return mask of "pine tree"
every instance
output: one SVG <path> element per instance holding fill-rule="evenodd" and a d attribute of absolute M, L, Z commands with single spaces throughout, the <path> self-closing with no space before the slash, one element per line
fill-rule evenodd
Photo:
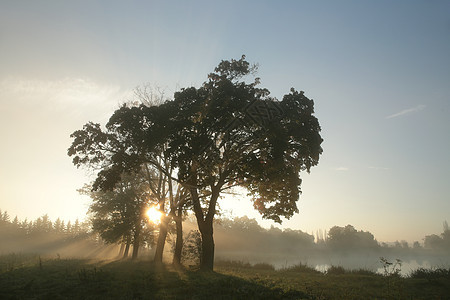
<path fill-rule="evenodd" d="M 66 226 L 66 234 L 72 234 L 72 226 L 70 220 L 69 220 Z"/>
<path fill-rule="evenodd" d="M 10 223 L 10 218 L 6 210 L 3 214 L 2 219 L 2 221 L 9 223 Z"/>
<path fill-rule="evenodd" d="M 12 223 L 14 227 L 19 228 L 19 221 L 17 215 L 16 215 Z"/>
<path fill-rule="evenodd" d="M 77 218 L 73 226 L 73 227 L 72 231 L 74 235 L 78 235 L 80 232 L 80 224 L 78 218 Z"/>
<path fill-rule="evenodd" d="M 62 233 L 64 228 L 63 227 L 63 223 L 60 219 L 59 217 L 55 222 L 54 221 L 53 227 L 56 233 Z"/>

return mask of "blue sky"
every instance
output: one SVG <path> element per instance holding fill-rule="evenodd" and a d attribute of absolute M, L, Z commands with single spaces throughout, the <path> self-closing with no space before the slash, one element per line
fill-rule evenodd
<path fill-rule="evenodd" d="M 66 153 L 71 141 L 68 135 L 88 121 L 104 123 L 121 102 L 130 99 L 133 88 L 146 82 L 165 89 L 168 96 L 181 87 L 198 86 L 222 59 L 238 58 L 244 53 L 251 62 L 258 63 L 262 86 L 266 87 L 279 99 L 293 86 L 315 100 L 316 114 L 322 126 L 324 152 L 319 165 L 303 176 L 303 194 L 299 202 L 300 213 L 282 225 L 308 232 L 351 224 L 357 228 L 370 231 L 381 241 L 420 240 L 427 234 L 442 232 L 442 221 L 450 219 L 450 161 L 447 157 L 450 149 L 450 2 L 444 1 L 186 1 L 1 1 L 0 6 L 0 134 L 2 141 L 0 152 L 0 208 L 20 218 L 35 218 L 47 213 L 53 218 L 74 219 L 85 215 L 89 201 L 75 191 L 92 178 L 87 171 L 75 169 Z M 244 196 L 239 200 L 222 199 L 222 208 L 237 215 L 257 216 Z M 263 226 L 270 226 L 272 222 L 264 221 Z"/>

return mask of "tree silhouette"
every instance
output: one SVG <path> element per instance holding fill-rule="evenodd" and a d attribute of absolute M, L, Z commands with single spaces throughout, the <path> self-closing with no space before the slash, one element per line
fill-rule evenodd
<path fill-rule="evenodd" d="M 82 193 L 89 195 L 93 201 L 88 211 L 92 214 L 92 227 L 94 232 L 98 232 L 104 241 L 111 243 L 125 243 L 126 247 L 124 253 L 124 257 L 127 257 L 131 242 L 133 245 L 132 259 L 137 257 L 139 247 L 142 243 L 143 230 L 152 231 L 155 229 L 145 220 L 145 212 L 149 204 L 149 190 L 142 174 L 122 174 L 121 179 L 112 191 L 92 191 L 90 187 L 83 188 Z M 72 230 L 77 231 L 77 223 L 75 223 Z M 151 237 L 153 235 L 146 235 Z"/>
<path fill-rule="evenodd" d="M 314 103 L 302 93 L 293 89 L 279 101 L 272 97 L 267 89 L 258 88 L 259 78 L 254 78 L 250 84 L 242 80 L 256 70 L 256 66 L 251 66 L 243 56 L 240 60 L 222 61 L 200 88 L 186 88 L 174 94 L 174 99 L 158 106 L 122 107 L 116 111 L 107 124 L 107 132 L 102 132 L 99 124 L 87 123 L 83 130 L 73 133 L 74 141 L 69 151 L 75 165 L 98 163 L 104 164 L 94 184 L 96 188 L 111 189 L 120 179 L 120 174 L 138 169 L 144 163 L 150 164 L 189 191 L 189 195 L 202 239 L 202 249 L 201 270 L 212 270 L 214 261 L 213 222 L 219 197 L 223 191 L 237 185 L 246 188 L 252 196 L 255 208 L 266 218 L 281 223 L 281 217 L 289 218 L 298 211 L 296 204 L 300 194 L 300 171 L 310 171 L 311 167 L 316 165 L 322 152 L 319 122 L 314 115 Z M 168 164 L 162 165 L 157 159 L 162 152 Z M 176 177 L 172 171 L 177 170 Z"/>
<path fill-rule="evenodd" d="M 82 130 L 75 131 L 71 136 L 74 140 L 68 151 L 68 156 L 74 156 L 73 162 L 77 167 L 86 166 L 99 171 L 93 185 L 93 190 L 109 191 L 113 190 L 116 184 L 120 181 L 122 174 L 132 172 L 136 173 L 144 172 L 152 199 L 156 199 L 160 211 L 165 212 L 160 223 L 154 261 L 161 263 L 170 220 L 174 218 L 178 233 L 182 232 L 181 214 L 188 198 L 185 189 L 173 180 L 175 168 L 166 154 L 167 143 L 153 135 L 150 141 L 145 131 L 150 124 L 141 111 L 145 111 L 157 119 L 153 126 L 161 124 L 165 116 L 161 114 L 162 110 L 159 107 L 163 100 L 163 94 L 156 96 L 147 86 L 135 89 L 135 95 L 139 101 L 135 103 L 125 104 L 115 112 L 106 126 L 106 131 L 101 130 L 100 124 L 90 122 L 83 126 Z M 174 262 L 178 264 L 180 260 L 182 241 L 182 234 L 178 234 L 176 250 L 174 254 Z M 159 135 L 165 134 L 164 128 L 160 128 Z M 144 103 L 137 107 L 139 102 Z"/>
<path fill-rule="evenodd" d="M 424 240 L 424 244 L 425 248 L 442 251 L 446 251 L 450 250 L 450 230 L 447 221 L 443 221 L 443 231 L 440 235 L 433 234 L 425 236 Z"/>
<path fill-rule="evenodd" d="M 232 255 L 235 253 L 258 256 L 267 257 L 272 255 L 277 256 L 281 253 L 284 255 L 298 255 L 301 251 L 304 255 L 306 251 L 310 252 L 314 250 L 314 237 L 299 230 L 286 229 L 282 230 L 273 226 L 269 229 L 262 228 L 255 219 L 251 219 L 246 216 L 242 217 L 237 217 L 232 220 L 228 219 L 217 219 L 215 226 L 215 240 L 221 251 Z"/>
<path fill-rule="evenodd" d="M 374 238 L 373 234 L 367 231 L 357 231 L 352 225 L 348 225 L 344 227 L 335 226 L 330 229 L 328 233 L 328 238 L 327 242 L 332 249 L 339 250 L 348 250 L 371 249 L 375 249 L 379 247 L 378 243 Z"/>
<path fill-rule="evenodd" d="M 317 164 L 321 150 L 320 124 L 313 115 L 313 101 L 294 89 L 279 102 L 269 96 L 269 90 L 256 87 L 260 81 L 257 77 L 250 85 L 240 80 L 255 70 L 243 57 L 239 60 L 222 61 L 201 88 L 186 88 L 174 95 L 174 101 L 167 103 L 170 118 L 166 126 L 171 129 L 168 135 L 169 143 L 169 152 L 173 161 L 179 169 L 178 179 L 189 189 L 197 222 L 202 238 L 202 250 L 201 269 L 212 270 L 214 258 L 213 222 L 216 211 L 216 205 L 222 191 L 234 185 L 243 186 L 251 193 L 255 208 L 266 218 L 279 222 L 282 216 L 288 218 L 298 211 L 296 203 L 299 197 L 301 180 L 298 173 L 303 170 L 309 171 L 311 167 Z M 202 202 L 202 197 L 208 201 Z"/>

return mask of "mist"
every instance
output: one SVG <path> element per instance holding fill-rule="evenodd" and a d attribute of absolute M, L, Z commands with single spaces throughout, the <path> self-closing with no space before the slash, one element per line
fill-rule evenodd
<path fill-rule="evenodd" d="M 393 243 L 379 242 L 370 232 L 354 228 L 352 225 L 336 226 L 324 231 L 319 231 L 313 235 L 300 230 L 282 229 L 273 226 L 267 229 L 260 226 L 256 220 L 245 216 L 232 219 L 225 218 L 217 219 L 214 225 L 216 261 L 232 261 L 247 264 L 270 264 L 276 269 L 284 269 L 297 265 L 306 265 L 323 272 L 332 266 L 337 266 L 352 270 L 361 269 L 379 273 L 383 272 L 382 258 L 391 263 L 400 262 L 400 274 L 407 275 L 416 268 L 450 267 L 450 234 L 447 223 L 444 222 L 443 233 L 427 235 L 423 238 L 424 243 L 415 242 L 411 244 L 405 241 L 397 241 Z M 45 215 L 33 221 L 11 219 L 6 212 L 0 214 L 0 227 L 0 255 L 31 254 L 37 255 L 50 259 L 67 259 L 72 258 L 98 260 L 114 260 L 123 258 L 123 251 L 119 244 L 107 243 L 91 230 L 92 225 L 87 221 L 82 223 L 77 220 L 74 224 L 64 222 L 59 219 L 53 222 Z M 184 243 L 183 252 L 183 263 L 187 266 L 198 264 L 201 241 L 193 216 L 189 216 L 184 219 L 183 228 Z M 154 254 L 154 243 L 143 243 L 139 250 L 139 260 L 151 260 Z M 175 229 L 171 227 L 168 242 L 165 248 L 164 261 L 170 262 L 176 237 Z"/>
<path fill-rule="evenodd" d="M 282 230 L 273 226 L 268 229 L 262 227 L 253 219 L 246 217 L 218 220 L 215 226 L 216 260 L 230 260 L 253 264 L 267 263 L 273 265 L 275 269 L 288 268 L 300 264 L 309 266 L 323 272 L 332 266 L 338 266 L 350 270 L 357 270 L 362 269 L 380 273 L 384 272 L 382 258 L 393 265 L 398 261 L 400 274 L 406 275 L 418 268 L 433 268 L 450 266 L 450 232 L 445 221 L 442 234 L 430 234 L 423 238 L 423 243 L 417 242 L 409 243 L 403 240 L 396 241 L 391 243 L 379 242 L 370 232 L 355 228 L 351 225 L 341 226 L 334 226 L 328 230 L 320 231 L 313 235 L 299 230 L 286 229 Z"/>
<path fill-rule="evenodd" d="M 27 222 L 26 220 L 19 223 L 17 218 L 10 222 L 7 217 L 7 213 L 5 212 L 0 223 L 0 239 L 2 242 L 0 245 L 0 255 L 17 254 L 34 254 L 53 259 L 58 258 L 107 259 L 112 259 L 116 257 L 118 252 L 119 246 L 112 244 L 106 244 L 90 232 L 87 223 L 82 224 L 76 221 L 74 225 L 67 223 L 67 226 L 54 226 L 63 223 L 59 220 L 53 224 L 46 215 L 34 221 Z"/>

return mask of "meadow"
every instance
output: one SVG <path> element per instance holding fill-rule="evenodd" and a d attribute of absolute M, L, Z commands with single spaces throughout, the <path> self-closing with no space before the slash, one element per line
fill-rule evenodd
<path fill-rule="evenodd" d="M 200 272 L 192 268 L 175 268 L 170 265 L 156 266 L 151 261 L 66 259 L 28 254 L 14 253 L 0 256 L 0 299 L 450 299 L 450 269 L 418 269 L 405 276 L 401 276 L 394 270 L 381 274 L 366 270 L 347 270 L 341 267 L 332 266 L 327 272 L 320 272 L 309 266 L 302 264 L 276 270 L 271 264 L 259 263 L 254 265 L 237 261 L 217 261 L 213 272 Z"/>

